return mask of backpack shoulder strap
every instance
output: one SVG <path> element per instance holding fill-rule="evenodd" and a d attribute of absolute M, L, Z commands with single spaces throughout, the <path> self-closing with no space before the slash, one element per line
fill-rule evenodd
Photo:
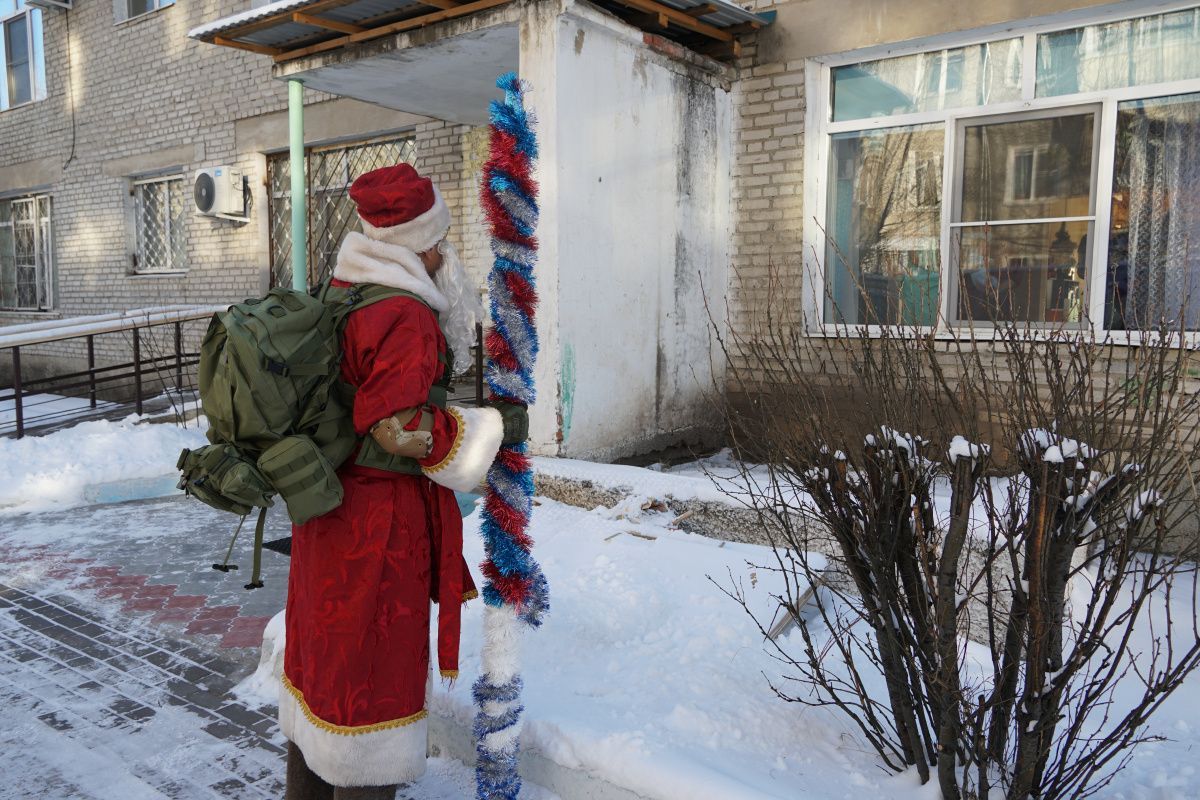
<path fill-rule="evenodd" d="M 332 308 L 335 322 L 340 327 L 351 312 L 393 297 L 405 297 L 413 299 L 430 309 L 437 319 L 438 314 L 421 296 L 407 290 L 370 283 L 355 284 L 348 287 L 331 286 L 328 282 L 320 290 L 320 299 Z"/>

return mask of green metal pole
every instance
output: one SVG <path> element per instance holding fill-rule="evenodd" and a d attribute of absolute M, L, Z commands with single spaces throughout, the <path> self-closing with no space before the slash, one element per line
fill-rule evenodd
<path fill-rule="evenodd" d="M 289 90 L 289 132 L 291 199 L 292 287 L 300 291 L 307 291 L 307 204 L 303 120 L 303 83 L 297 80 L 289 80 L 288 84 Z"/>

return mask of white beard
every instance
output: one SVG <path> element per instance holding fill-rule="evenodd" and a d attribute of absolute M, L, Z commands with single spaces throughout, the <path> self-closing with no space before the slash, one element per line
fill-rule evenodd
<path fill-rule="evenodd" d="M 462 374 L 471 364 L 470 352 L 476 341 L 475 326 L 482 319 L 483 311 L 479 293 L 471 283 L 455 248 L 446 240 L 442 245 L 443 265 L 434 276 L 434 282 L 446 299 L 448 306 L 439 316 L 439 325 L 454 356 L 454 374 Z"/>

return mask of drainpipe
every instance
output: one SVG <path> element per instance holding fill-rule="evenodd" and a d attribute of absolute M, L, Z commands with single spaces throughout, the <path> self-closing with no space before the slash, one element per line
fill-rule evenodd
<path fill-rule="evenodd" d="M 307 291 L 307 200 L 303 122 L 303 83 L 297 80 L 289 80 L 289 135 L 291 199 L 292 287 L 299 291 Z"/>

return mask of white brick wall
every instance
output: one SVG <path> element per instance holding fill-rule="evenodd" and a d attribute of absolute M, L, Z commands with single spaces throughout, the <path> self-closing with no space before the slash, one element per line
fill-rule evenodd
<path fill-rule="evenodd" d="M 757 48 L 753 41 L 748 41 L 739 60 L 739 79 L 734 86 L 734 137 L 732 256 L 729 293 L 730 325 L 735 331 L 746 331 L 771 290 L 775 300 L 785 299 L 787 307 L 800 309 L 802 281 L 803 174 L 805 97 L 804 92 L 804 62 L 758 63 Z M 779 280 L 773 288 L 769 283 L 769 275 L 774 270 Z"/>
<path fill-rule="evenodd" d="M 271 78 L 268 58 L 189 40 L 185 32 L 195 25 L 241 10 L 243 3 L 224 0 L 178 3 L 122 24 L 114 24 L 111 3 L 79 3 L 69 18 L 63 12 L 44 12 L 48 96 L 45 101 L 0 113 L 0 176 L 30 162 L 61 176 L 52 186 L 56 284 L 55 309 L 50 315 L 0 313 L 0 326 L 57 316 L 75 316 L 136 307 L 184 303 L 234 302 L 258 294 L 267 264 L 267 208 L 253 208 L 250 223 L 243 224 L 188 214 L 186 235 L 188 269 L 184 275 L 137 276 L 132 274 L 127 213 L 129 177 L 145 167 L 173 166 L 189 177 L 197 168 L 225 163 L 243 168 L 252 183 L 264 181 L 262 154 L 237 150 L 234 121 L 287 109 L 287 85 Z M 419 169 L 432 175 L 460 221 L 459 207 L 471 194 L 462 174 L 465 127 L 430 121 L 416 130 Z M 98 340 L 100 356 L 115 356 L 121 347 L 115 336 Z M 46 353 L 82 353 L 81 345 L 44 348 Z M 0 184 L 0 195 L 35 187 Z M 323 102 L 331 96 L 307 92 L 306 103 Z"/>

